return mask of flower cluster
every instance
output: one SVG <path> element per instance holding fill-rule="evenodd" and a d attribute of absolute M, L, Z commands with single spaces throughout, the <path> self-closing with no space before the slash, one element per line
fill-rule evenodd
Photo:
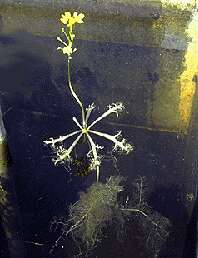
<path fill-rule="evenodd" d="M 74 12 L 73 15 L 69 12 L 65 12 L 61 17 L 60 20 L 63 24 L 67 26 L 66 30 L 63 26 L 62 31 L 65 37 L 66 35 L 67 42 L 66 42 L 59 37 L 57 37 L 57 40 L 63 44 L 63 47 L 59 47 L 56 49 L 61 50 L 62 50 L 63 54 L 65 54 L 68 56 L 68 60 L 72 58 L 72 54 L 78 49 L 74 48 L 73 47 L 73 42 L 75 35 L 73 32 L 73 27 L 76 23 L 80 24 L 83 23 L 84 14 L 82 13 L 78 14 L 77 12 Z"/>
<path fill-rule="evenodd" d="M 82 13 L 78 14 L 77 12 L 74 12 L 73 15 L 69 12 L 64 12 L 66 13 L 62 14 L 60 20 L 61 22 L 69 27 L 72 27 L 74 24 L 79 23 L 83 23 L 83 18 L 86 16 Z"/>

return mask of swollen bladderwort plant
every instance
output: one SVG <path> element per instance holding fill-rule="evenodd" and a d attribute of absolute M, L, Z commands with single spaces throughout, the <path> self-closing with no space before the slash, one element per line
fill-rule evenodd
<path fill-rule="evenodd" d="M 111 114 L 114 113 L 118 116 L 118 114 L 124 110 L 124 106 L 121 102 L 109 104 L 107 111 L 105 112 L 95 120 L 89 123 L 90 116 L 95 107 L 94 102 L 87 107 L 85 107 L 82 101 L 75 91 L 72 84 L 71 77 L 71 63 L 74 53 L 78 50 L 73 46 L 75 37 L 74 30 L 76 25 L 83 23 L 84 14 L 75 12 L 72 14 L 69 12 L 65 12 L 62 16 L 60 20 L 65 25 L 62 29 L 62 38 L 57 36 L 57 40 L 63 45 L 57 48 L 59 50 L 65 55 L 67 59 L 67 63 L 68 87 L 71 93 L 77 104 L 81 110 L 81 122 L 75 116 L 71 119 L 77 124 L 78 130 L 72 132 L 66 135 L 48 139 L 44 143 L 51 146 L 52 149 L 55 154 L 53 161 L 55 165 L 64 164 L 72 161 L 71 155 L 74 149 L 77 145 L 82 137 L 86 138 L 89 146 L 89 150 L 86 155 L 90 163 L 89 168 L 91 170 L 96 170 L 96 178 L 98 182 L 102 157 L 99 151 L 105 147 L 103 146 L 99 146 L 93 138 L 93 135 L 97 136 L 102 137 L 110 141 L 114 144 L 113 151 L 117 151 L 122 152 L 127 154 L 133 150 L 132 145 L 128 143 L 122 136 L 121 131 L 117 132 L 114 136 L 106 133 L 95 130 L 93 128 L 97 123 Z M 72 144 L 65 149 L 65 141 L 72 137 L 76 137 Z"/>
<path fill-rule="evenodd" d="M 72 14 L 69 12 L 65 12 L 60 19 L 64 26 L 62 28 L 62 37 L 56 37 L 61 44 L 57 49 L 61 51 L 66 56 L 67 64 L 68 88 L 76 103 L 80 107 L 81 113 L 80 122 L 75 116 L 71 117 L 79 129 L 57 138 L 50 138 L 43 142 L 51 147 L 54 153 L 53 161 L 55 165 L 63 165 L 72 162 L 72 153 L 82 137 L 86 138 L 89 148 L 85 155 L 89 162 L 89 169 L 96 171 L 96 181 L 86 191 L 79 193 L 79 200 L 69 206 L 68 216 L 61 219 L 55 219 L 52 223 L 52 228 L 61 226 L 61 231 L 51 250 L 52 253 L 55 247 L 58 247 L 65 238 L 69 236 L 73 239 L 79 251 L 77 256 L 85 257 L 87 253 L 97 246 L 102 240 L 105 229 L 110 225 L 115 225 L 115 230 L 119 231 L 125 222 L 126 218 L 134 214 L 134 218 L 138 217 L 141 224 L 146 228 L 148 236 L 147 241 L 149 243 L 151 233 L 159 236 L 161 244 L 167 236 L 167 232 L 168 220 L 159 214 L 151 210 L 145 199 L 145 192 L 144 181 L 141 177 L 136 180 L 134 184 L 133 196 L 130 199 L 128 195 L 122 204 L 119 200 L 119 194 L 125 190 L 122 184 L 125 179 L 120 176 L 111 176 L 104 182 L 99 182 L 99 177 L 102 160 L 101 150 L 106 146 L 99 146 L 95 141 L 94 136 L 98 136 L 106 139 L 113 143 L 113 151 L 129 154 L 133 150 L 133 146 L 126 141 L 121 135 L 121 131 L 113 135 L 93 129 L 94 126 L 114 112 L 117 116 L 124 110 L 124 105 L 120 102 L 109 105 L 107 111 L 91 122 L 89 122 L 91 113 L 95 108 L 94 102 L 87 107 L 85 107 L 81 99 L 74 89 L 71 79 L 71 63 L 74 53 L 78 50 L 74 46 L 75 33 L 75 25 L 83 23 L 84 14 L 75 12 Z M 72 143 L 69 145 L 66 140 L 75 137 Z"/>

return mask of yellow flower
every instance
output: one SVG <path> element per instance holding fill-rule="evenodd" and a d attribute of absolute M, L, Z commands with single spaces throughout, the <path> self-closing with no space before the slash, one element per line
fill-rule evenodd
<path fill-rule="evenodd" d="M 63 24 L 67 24 L 68 20 L 71 19 L 71 13 L 69 12 L 64 12 L 66 13 L 62 14 L 60 19 Z"/>
<path fill-rule="evenodd" d="M 83 23 L 83 18 L 86 16 L 82 13 L 78 14 L 77 12 L 74 12 L 73 15 L 69 12 L 64 12 L 66 13 L 62 14 L 60 19 L 62 23 L 66 25 L 66 23 L 68 27 L 70 27 L 76 23 Z"/>
<path fill-rule="evenodd" d="M 73 19 L 74 19 L 76 23 L 83 23 L 83 20 L 82 20 L 85 16 L 83 13 L 77 14 L 77 12 L 74 12 L 73 15 Z"/>

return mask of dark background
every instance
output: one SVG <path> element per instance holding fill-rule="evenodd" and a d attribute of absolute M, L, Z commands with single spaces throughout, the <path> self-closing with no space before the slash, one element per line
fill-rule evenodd
<path fill-rule="evenodd" d="M 161 5 L 124 7 L 117 5 L 118 14 L 115 13 L 116 7 L 98 5 L 98 17 L 96 7 L 87 1 L 84 6 L 88 22 L 82 25 L 84 29 L 80 30 L 76 45 L 78 50 L 73 59 L 71 76 L 75 87 L 86 105 L 94 102 L 98 108 L 93 114 L 93 118 L 104 111 L 107 105 L 120 100 L 126 105 L 126 111 L 118 118 L 111 116 L 97 127 L 112 134 L 121 129 L 124 136 L 136 147 L 130 155 L 118 157 L 117 165 L 121 174 L 126 177 L 129 186 L 138 175 L 145 176 L 149 187 L 148 202 L 157 212 L 169 219 L 172 225 L 169 237 L 162 249 L 160 257 L 169 258 L 194 257 L 195 244 L 196 198 L 197 167 L 196 142 L 197 137 L 196 128 L 196 110 L 195 105 L 189 128 L 180 124 L 178 112 L 173 110 L 178 103 L 178 92 L 174 90 L 164 116 L 163 101 L 156 101 L 156 92 L 165 89 L 170 82 L 176 82 L 184 68 L 185 45 L 173 48 L 164 41 L 164 27 L 167 20 L 161 21 L 163 26 L 152 32 L 152 24 L 163 15 Z M 0 71 L 1 85 L 0 89 L 4 121 L 8 137 L 16 188 L 22 219 L 27 253 L 27 257 L 50 257 L 49 250 L 58 233 L 49 233 L 50 222 L 54 216 L 65 216 L 69 204 L 77 200 L 79 191 L 86 189 L 95 179 L 95 175 L 91 174 L 86 177 L 77 177 L 74 170 L 69 172 L 62 167 L 54 167 L 51 161 L 50 150 L 43 144 L 43 140 L 70 132 L 75 126 L 71 119 L 75 113 L 78 118 L 81 114 L 66 88 L 67 69 L 64 57 L 56 50 L 57 46 L 56 35 L 59 35 L 58 18 L 63 7 L 47 5 L 43 7 L 44 1 L 41 6 L 37 5 L 30 7 L 24 3 L 15 6 L 2 4 L 0 47 Z M 132 224 L 126 241 L 120 244 L 111 238 L 105 242 L 103 248 L 99 247 L 92 257 L 124 257 L 128 258 L 153 257 L 151 251 L 147 250 L 141 240 L 142 231 Z M 179 23 L 183 32 L 191 18 L 191 12 L 181 14 L 177 13 L 175 23 Z M 114 172 L 113 161 L 105 161 L 102 171 L 102 181 Z M 61 258 L 66 257 L 71 243 L 67 241 L 64 248 L 58 250 L 54 257 Z M 1 234 L 2 257 L 6 258 L 6 242 Z M 134 35 L 130 36 L 126 24 L 131 24 Z M 157 108 L 161 109 L 161 117 L 155 115 Z M 163 70 L 163 65 L 168 62 L 168 69 Z M 192 193 L 192 200 L 188 199 L 188 193 Z M 77 8 L 72 6 L 69 0 L 68 8 Z M 177 21 L 182 18 L 183 26 Z M 36 242 L 42 245 L 35 245 L 31 242 Z M 63 9 L 68 9 L 66 3 Z"/>

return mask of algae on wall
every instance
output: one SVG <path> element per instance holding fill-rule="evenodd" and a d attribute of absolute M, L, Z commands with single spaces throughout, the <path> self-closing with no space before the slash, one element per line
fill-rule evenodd
<path fill-rule="evenodd" d="M 22 237 L 22 228 L 20 214 L 16 196 L 13 171 L 10 166 L 10 160 L 8 147 L 6 138 L 6 134 L 3 122 L 2 112 L 0 106 L 0 195 L 1 193 L 0 202 L 0 214 L 3 228 L 6 238 L 8 247 L 9 257 L 12 258 L 25 258 L 25 249 Z"/>
<path fill-rule="evenodd" d="M 193 14 L 189 11 L 183 10 L 183 11 L 175 7 L 169 7 L 161 21 L 157 21 L 164 24 L 164 38 L 162 42 L 162 46 L 160 56 L 160 63 L 157 72 L 159 75 L 159 79 L 155 86 L 155 89 L 153 93 L 153 104 L 150 112 L 151 122 L 157 127 L 166 128 L 173 131 L 187 133 L 190 121 L 192 104 L 194 93 L 192 90 L 193 78 L 195 71 L 192 71 L 192 65 L 189 65 L 189 61 L 193 61 L 188 59 L 189 45 L 191 40 L 188 33 L 188 29 Z M 188 75 L 189 82 L 187 87 L 183 85 L 187 83 L 183 75 L 183 74 Z M 194 49 L 194 55 L 196 55 L 196 49 Z M 187 95 L 188 99 L 185 99 Z"/>

